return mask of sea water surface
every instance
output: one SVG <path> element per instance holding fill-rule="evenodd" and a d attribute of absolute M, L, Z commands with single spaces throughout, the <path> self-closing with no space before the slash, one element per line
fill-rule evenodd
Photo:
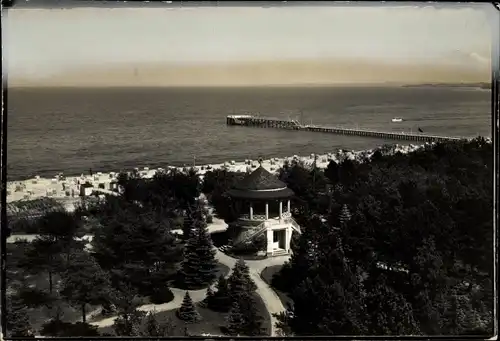
<path fill-rule="evenodd" d="M 419 127 L 428 134 L 466 137 L 491 136 L 491 91 L 458 88 L 352 87 L 319 87 L 297 88 L 260 87 L 256 88 L 19 88 L 9 89 L 8 114 L 8 177 L 9 181 L 29 178 L 37 175 L 51 177 L 60 172 L 69 175 L 87 173 L 90 168 L 94 171 L 117 171 L 139 167 L 162 167 L 172 165 L 218 163 L 226 161 L 333 152 L 339 148 L 353 150 L 368 149 L 387 143 L 405 144 L 409 142 L 318 133 L 226 126 L 226 116 L 230 114 L 256 114 L 274 117 L 300 119 L 306 124 L 318 124 L 389 131 L 417 131 Z M 392 117 L 403 117 L 402 123 L 391 123 Z"/>

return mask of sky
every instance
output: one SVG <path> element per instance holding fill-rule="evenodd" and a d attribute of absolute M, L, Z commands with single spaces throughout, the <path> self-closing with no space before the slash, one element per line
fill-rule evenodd
<path fill-rule="evenodd" d="M 457 7 L 450 4 L 449 8 L 436 9 L 430 6 L 364 6 L 284 7 L 266 8 L 259 7 L 140 8 L 10 9 L 6 18 L 5 29 L 1 30 L 10 85 L 64 85 L 77 86 L 138 84 L 143 85 L 261 85 L 272 84 L 367 82 L 488 81 L 490 77 L 493 32 L 498 32 L 493 19 L 499 13 L 489 3 Z"/>

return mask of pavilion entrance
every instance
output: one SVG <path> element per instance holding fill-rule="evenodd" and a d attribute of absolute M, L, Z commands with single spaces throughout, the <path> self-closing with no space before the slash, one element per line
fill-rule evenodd
<path fill-rule="evenodd" d="M 273 233 L 273 250 L 277 250 L 281 249 L 282 250 L 286 250 L 286 229 L 281 229 L 279 230 L 274 230 Z"/>

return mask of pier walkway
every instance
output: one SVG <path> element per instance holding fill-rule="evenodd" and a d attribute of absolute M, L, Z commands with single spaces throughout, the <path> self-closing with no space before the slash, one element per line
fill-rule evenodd
<path fill-rule="evenodd" d="M 228 115 L 226 121 L 227 125 L 234 126 L 260 127 L 265 128 L 271 128 L 293 130 L 328 133 L 342 135 L 362 136 L 367 137 L 400 140 L 404 140 L 424 142 L 434 142 L 457 141 L 466 138 L 459 137 L 455 137 L 428 135 L 422 133 L 388 132 L 360 129 L 353 129 L 337 127 L 332 127 L 312 125 L 302 125 L 296 120 L 282 120 L 273 118 L 259 117 L 248 115 Z"/>

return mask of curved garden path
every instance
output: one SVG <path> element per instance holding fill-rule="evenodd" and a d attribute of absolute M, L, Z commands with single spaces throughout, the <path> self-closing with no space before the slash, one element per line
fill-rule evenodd
<path fill-rule="evenodd" d="M 271 287 L 262 279 L 260 274 L 265 267 L 283 264 L 290 256 L 280 256 L 261 260 L 250 260 L 246 262 L 250 270 L 250 275 L 257 287 L 256 292 L 262 299 L 270 315 L 271 325 L 271 336 L 276 336 L 276 329 L 275 325 L 277 321 L 273 314 L 281 312 L 286 309 L 277 295 Z M 174 299 L 168 303 L 160 304 L 149 304 L 141 306 L 137 309 L 148 312 L 150 311 L 161 312 L 176 309 L 181 306 L 185 292 L 185 290 L 175 288 L 171 288 L 174 295 Z M 222 264 L 227 266 L 232 269 L 238 260 L 229 256 L 217 250 L 216 259 Z M 201 302 L 205 297 L 206 293 L 206 289 L 188 290 L 193 302 Z M 101 327 L 111 326 L 116 318 L 116 316 L 112 316 L 98 321 L 91 321 L 90 323 L 96 326 Z M 230 270 L 227 276 L 231 274 Z"/>
<path fill-rule="evenodd" d="M 275 292 L 261 277 L 261 273 L 265 267 L 281 265 L 290 258 L 287 256 L 278 256 L 259 260 L 247 260 L 245 261 L 249 268 L 251 277 L 257 287 L 256 292 L 262 299 L 269 313 L 271 322 L 271 336 L 276 336 L 276 329 L 275 325 L 277 321 L 273 314 L 282 312 L 286 309 Z M 141 306 L 137 309 L 148 312 L 150 311 L 161 312 L 176 309 L 181 306 L 185 292 L 185 290 L 175 288 L 171 288 L 174 298 L 172 301 L 162 304 L 149 304 Z M 89 323 L 99 327 L 106 327 L 112 325 L 117 316 L 108 317 L 100 320 L 96 320 L 100 312 L 100 308 L 89 313 L 87 316 Z M 216 249 L 216 259 L 222 264 L 232 269 L 238 259 L 231 257 Z M 215 218 L 213 223 L 208 226 L 209 234 L 224 230 L 228 227 L 222 220 Z M 206 289 L 188 290 L 193 302 L 201 302 L 205 297 L 206 293 Z M 8 238 L 8 243 L 12 243 L 19 239 L 24 238 L 30 241 L 36 237 L 36 235 L 14 235 Z M 86 236 L 90 241 L 92 236 Z M 231 275 L 231 270 L 227 275 Z"/>

